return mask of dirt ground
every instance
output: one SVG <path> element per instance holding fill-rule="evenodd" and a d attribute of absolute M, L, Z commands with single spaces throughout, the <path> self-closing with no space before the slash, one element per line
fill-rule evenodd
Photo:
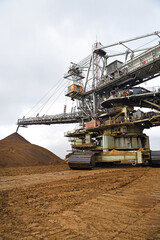
<path fill-rule="evenodd" d="M 160 239 L 160 168 L 142 167 L 122 167 L 98 168 L 89 171 L 81 170 L 70 170 L 65 166 L 53 167 L 49 166 L 38 167 L 12 168 L 0 169 L 0 240 L 11 239 L 44 239 L 59 240 L 63 239 L 88 240 L 125 239 L 141 239 L 152 240 Z"/>

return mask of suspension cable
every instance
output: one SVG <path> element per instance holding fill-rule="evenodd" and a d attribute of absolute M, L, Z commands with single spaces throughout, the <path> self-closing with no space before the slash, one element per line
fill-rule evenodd
<path fill-rule="evenodd" d="M 157 40 L 158 39 L 160 38 L 155 38 L 157 39 L 154 39 L 142 45 L 134 50 L 134 51 L 139 49 L 140 48 L 145 46 L 148 45 L 148 44 L 153 42 Z"/>
<path fill-rule="evenodd" d="M 64 91 L 65 90 L 68 83 L 66 81 L 66 83 L 63 89 L 52 103 L 46 111 L 45 114 L 48 112 L 56 101 Z"/>
<path fill-rule="evenodd" d="M 35 109 L 42 101 L 55 87 L 55 85 L 57 89 L 58 86 L 56 85 L 58 85 L 63 81 L 61 80 L 65 80 L 62 78 L 48 90 L 38 102 L 27 112 L 26 116 L 34 110 L 32 109 Z"/>
<path fill-rule="evenodd" d="M 44 103 L 44 104 L 37 109 L 38 111 L 39 114 L 44 108 L 51 98 L 56 95 L 61 88 L 63 83 L 63 82 L 64 81 L 60 82 L 51 95 Z M 34 115 L 37 111 L 36 111 L 32 114 Z"/>

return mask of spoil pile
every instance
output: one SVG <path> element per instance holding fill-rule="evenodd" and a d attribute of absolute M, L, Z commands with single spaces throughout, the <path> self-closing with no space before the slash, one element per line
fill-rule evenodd
<path fill-rule="evenodd" d="M 22 167 L 29 166 L 50 165 L 55 165 L 62 164 L 65 162 L 64 161 L 54 154 L 46 149 L 36 145 L 32 144 L 29 142 L 27 140 L 17 133 L 14 133 L 1 140 L 0 141 L 0 167 L 15 167 L 19 166 Z"/>

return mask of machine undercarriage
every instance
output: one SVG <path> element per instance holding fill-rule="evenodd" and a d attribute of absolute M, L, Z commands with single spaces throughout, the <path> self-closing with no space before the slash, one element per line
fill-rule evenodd
<path fill-rule="evenodd" d="M 90 126 L 86 123 L 86 127 L 71 133 L 67 133 L 66 136 L 71 141 L 73 153 L 67 157 L 68 163 L 71 168 L 91 168 L 97 164 L 106 162 L 107 163 L 129 163 L 133 165 L 142 164 L 147 165 L 152 163 L 151 155 L 154 154 L 152 150 L 152 154 L 151 153 L 149 141 L 149 137 L 143 133 L 144 128 L 149 128 L 153 126 L 159 125 L 160 121 L 160 116 L 158 113 L 150 112 L 150 117 L 147 117 L 148 113 L 141 116 L 142 112 L 132 110 L 125 106 L 121 111 L 121 115 L 115 119 L 114 115 L 107 120 L 103 116 L 99 121 L 93 120 L 89 122 Z M 127 111 L 128 108 L 128 115 L 125 115 Z M 136 114 L 140 114 L 140 116 L 136 116 Z M 160 158 L 160 153 L 157 152 L 159 156 Z"/>

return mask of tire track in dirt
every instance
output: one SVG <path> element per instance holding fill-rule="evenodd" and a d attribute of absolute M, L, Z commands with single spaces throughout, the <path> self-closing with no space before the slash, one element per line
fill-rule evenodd
<path fill-rule="evenodd" d="M 159 206 L 160 196 L 160 186 L 150 181 L 149 175 L 145 176 L 141 176 L 142 180 L 140 183 L 139 179 L 133 180 L 124 185 L 118 186 L 120 191 L 111 193 L 103 194 L 99 197 L 88 201 L 72 210 L 64 211 L 59 219 L 59 223 L 63 229 L 71 229 L 77 233 L 77 239 L 81 239 L 78 234 L 81 233 L 82 240 L 85 235 L 86 240 L 87 239 L 147 239 L 149 234 L 151 240 L 156 238 L 152 238 L 155 228 L 159 228 L 160 210 Z M 148 185 L 151 185 L 152 191 L 148 193 Z M 150 226 L 152 222 L 154 222 L 154 226 Z M 145 182 L 146 186 L 143 186 Z M 91 218 L 93 220 L 90 222 Z M 140 193 L 141 191 L 142 195 Z"/>
<path fill-rule="evenodd" d="M 11 181 L 9 189 L 4 181 L 0 183 L 5 187 L 1 190 L 0 227 L 0 236 L 4 239 L 48 239 L 56 240 L 67 239 L 86 240 L 90 239 L 94 240 L 109 239 L 158 239 L 160 204 L 160 169 L 144 168 L 110 168 L 108 169 L 96 169 L 92 171 L 68 171 L 69 174 L 52 173 L 38 174 L 39 181 L 34 181 L 37 177 L 37 175 L 22 176 L 22 179 L 28 180 L 28 184 L 20 184 L 15 188 L 14 184 L 21 179 L 16 175 L 14 179 L 15 183 Z"/>

